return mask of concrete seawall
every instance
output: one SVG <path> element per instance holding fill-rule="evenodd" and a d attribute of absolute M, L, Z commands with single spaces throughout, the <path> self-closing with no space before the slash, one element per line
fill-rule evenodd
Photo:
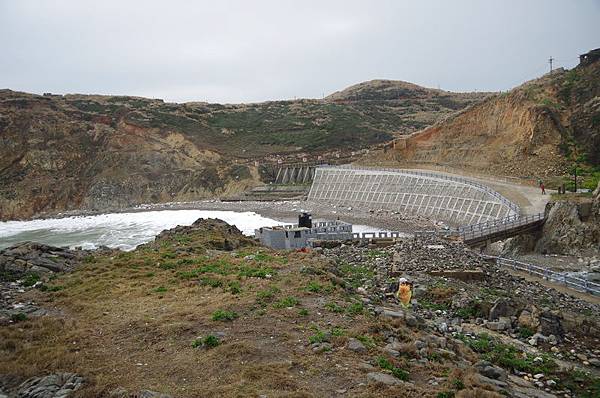
<path fill-rule="evenodd" d="M 466 179 L 442 174 L 418 172 L 409 170 L 348 167 L 333 167 L 325 166 L 316 168 L 313 183 L 308 197 L 309 201 L 324 201 L 340 205 L 374 209 L 383 209 L 428 217 L 460 224 L 474 224 L 506 217 L 519 213 L 519 207 L 490 188 Z"/>

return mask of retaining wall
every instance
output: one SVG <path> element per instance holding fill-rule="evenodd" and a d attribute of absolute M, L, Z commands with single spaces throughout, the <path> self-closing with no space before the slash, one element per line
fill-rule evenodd
<path fill-rule="evenodd" d="M 347 166 L 335 167 L 324 166 L 316 168 L 312 186 L 307 200 L 319 201 L 360 208 L 377 210 L 381 209 L 416 215 L 463 224 L 474 224 L 519 214 L 519 208 L 497 192 L 481 184 L 463 178 L 439 174 L 397 169 L 381 169 Z"/>

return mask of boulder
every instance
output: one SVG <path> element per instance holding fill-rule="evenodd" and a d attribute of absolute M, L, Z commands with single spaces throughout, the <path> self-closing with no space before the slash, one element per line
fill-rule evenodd
<path fill-rule="evenodd" d="M 367 377 L 368 381 L 388 385 L 400 385 L 404 383 L 404 382 L 398 379 L 391 375 L 385 373 L 375 372 L 371 372 L 367 374 Z"/>

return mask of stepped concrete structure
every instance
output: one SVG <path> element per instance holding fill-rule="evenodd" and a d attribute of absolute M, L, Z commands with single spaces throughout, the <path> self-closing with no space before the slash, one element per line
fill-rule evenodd
<path fill-rule="evenodd" d="M 373 209 L 382 209 L 427 217 L 463 225 L 468 225 L 512 217 L 518 217 L 520 210 L 518 206 L 497 192 L 486 186 L 471 180 L 446 174 L 398 169 L 389 169 L 347 166 L 322 166 L 316 168 L 308 199 L 312 201 L 323 201 L 340 205 Z"/>
<path fill-rule="evenodd" d="M 292 164 L 282 165 L 277 171 L 275 179 L 275 184 L 306 184 L 311 182 L 313 178 L 316 165 L 315 164 L 299 163 L 297 164 Z"/>

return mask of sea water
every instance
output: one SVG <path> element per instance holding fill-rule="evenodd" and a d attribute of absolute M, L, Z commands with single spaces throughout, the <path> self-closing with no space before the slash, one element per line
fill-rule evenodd
<path fill-rule="evenodd" d="M 103 246 L 125 250 L 132 250 L 137 246 L 152 240 L 162 231 L 179 225 L 184 226 L 190 225 L 199 218 L 217 218 L 235 226 L 246 235 L 253 235 L 255 229 L 267 226 L 284 225 L 284 222 L 264 217 L 254 212 L 217 211 L 211 210 L 157 210 L 151 211 L 116 213 L 111 213 L 89 216 L 75 216 L 71 217 L 25 221 L 16 221 L 0 222 L 0 249 L 25 241 L 32 241 L 60 247 L 81 247 L 85 249 L 92 249 Z M 376 229 L 361 225 L 354 225 L 353 232 L 378 231 Z"/>

